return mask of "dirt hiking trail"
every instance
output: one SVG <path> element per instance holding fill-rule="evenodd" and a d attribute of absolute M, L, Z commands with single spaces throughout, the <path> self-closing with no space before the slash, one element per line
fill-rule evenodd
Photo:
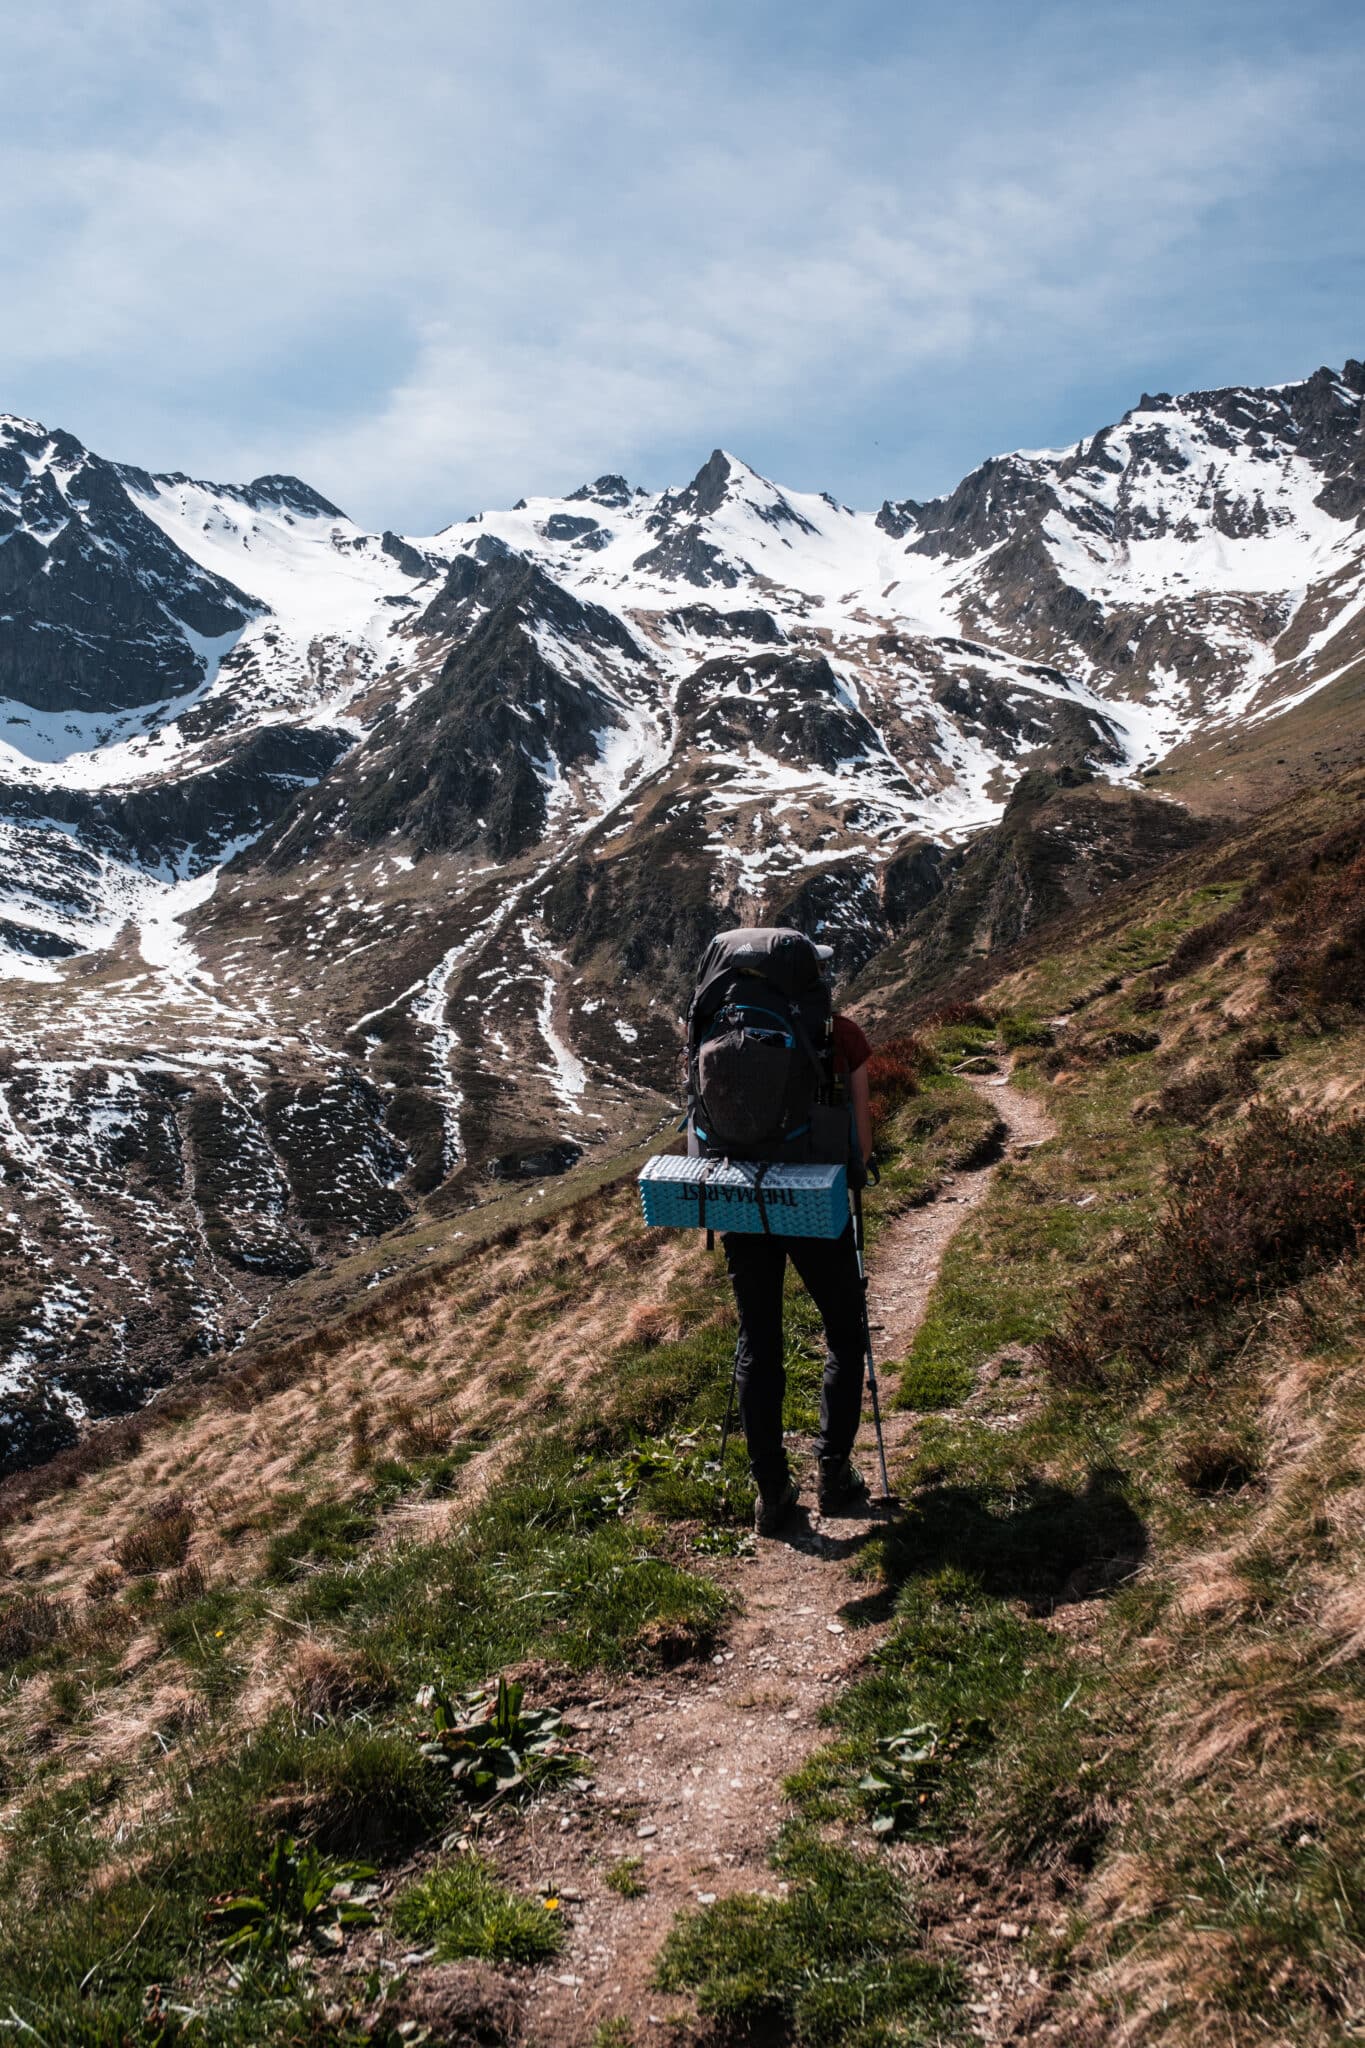
<path fill-rule="evenodd" d="M 853 1577 L 849 1564 L 883 1507 L 857 1519 L 820 1520 L 814 1511 L 810 1446 L 793 1445 L 803 1501 L 783 1535 L 722 1566 L 717 1575 L 737 1606 L 712 1665 L 619 1684 L 603 1699 L 559 1691 L 594 1768 L 590 1789 L 553 1794 L 505 1833 L 495 1825 L 483 1842 L 514 1883 L 558 1898 L 567 1938 L 560 1958 L 525 1981 L 524 2037 L 547 2048 L 585 2048 L 604 2019 L 628 2018 L 642 2041 L 649 2027 L 676 2024 L 690 2006 L 650 1988 L 656 1953 L 678 1910 L 736 1891 L 781 1894 L 768 1859 L 784 1811 L 783 1780 L 821 1740 L 820 1712 L 865 1664 L 884 1631 L 880 1626 L 849 1627 L 840 1608 L 868 1590 Z M 994 1168 L 951 1174 L 934 1202 L 906 1212 L 883 1228 L 869 1287 L 874 1343 L 878 1358 L 902 1359 L 923 1316 L 946 1246 L 989 1189 Z M 1044 1112 L 1003 1078 L 980 1082 L 1007 1127 L 1003 1153 L 1017 1155 L 1051 1135 Z M 639 1896 L 624 1898 L 604 1882 L 605 1872 L 627 1857 L 638 1859 Z M 891 1459 L 915 1429 L 914 1415 L 892 1409 L 883 1416 Z M 858 1459 L 870 1480 L 876 1464 L 869 1403 L 859 1439 Z M 438 1971 L 423 1974 L 439 2005 Z"/>

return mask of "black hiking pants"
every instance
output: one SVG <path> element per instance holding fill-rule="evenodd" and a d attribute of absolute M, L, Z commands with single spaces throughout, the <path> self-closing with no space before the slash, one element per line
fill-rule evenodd
<path fill-rule="evenodd" d="M 821 1459 L 845 1458 L 852 1450 L 861 1414 L 865 1343 L 861 1282 L 851 1223 L 838 1240 L 724 1232 L 721 1240 L 736 1299 L 739 1321 L 738 1368 L 739 1406 L 754 1480 L 765 1496 L 779 1492 L 789 1472 L 781 1433 L 785 1386 L 783 1326 L 783 1282 L 788 1256 L 816 1305 L 824 1325 L 827 1347 L 817 1452 Z"/>

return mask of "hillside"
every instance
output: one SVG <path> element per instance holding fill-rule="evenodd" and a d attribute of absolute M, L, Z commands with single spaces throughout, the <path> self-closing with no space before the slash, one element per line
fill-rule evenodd
<path fill-rule="evenodd" d="M 329 1318 L 257 1339 L 220 1372 L 6 1484 L 0 1742 L 6 1845 L 0 1979 L 17 2024 L 62 2042 L 538 2041 L 623 2048 L 669 2026 L 677 2038 L 832 2042 L 1057 2040 L 1156 2043 L 1342 2040 L 1362 2010 L 1359 1751 L 1360 1318 L 1363 776 L 1357 771 L 1127 881 L 927 995 L 896 953 L 866 973 L 884 1173 L 872 1254 L 899 1513 L 753 1545 L 740 1453 L 715 1463 L 734 1326 L 725 1285 L 697 1239 L 643 1230 L 629 1178 L 576 1187 L 422 1224 L 402 1271 L 347 1290 Z M 526 1683 L 525 1710 L 563 1710 L 572 1759 L 541 1764 L 525 1727 L 530 1788 L 491 1803 L 451 1770 L 434 1689 L 451 1703 L 504 1674 Z M 821 1369 L 808 1312 L 793 1298 L 788 1424 L 801 1451 Z"/>
<path fill-rule="evenodd" d="M 1361 494 L 1363 370 L 1355 360 L 1282 387 L 1147 396 L 1071 449 L 994 457 L 939 501 L 889 501 L 874 514 L 780 486 L 718 449 L 686 484 L 651 492 L 614 475 L 416 536 L 368 532 L 300 479 L 271 474 L 230 486 L 108 461 L 65 432 L 6 415 L 0 430 L 0 1172 L 16 1192 L 0 1340 L 0 1461 L 6 1469 L 47 1455 L 94 1420 L 135 1411 L 155 1388 L 211 1372 L 252 1330 L 386 1246 L 371 1268 L 403 1261 L 405 1234 L 632 1146 L 667 1113 L 674 1094 L 678 1012 L 700 943 L 725 920 L 795 919 L 830 941 L 848 972 L 900 942 L 914 987 L 936 985 L 963 949 L 983 955 L 1291 789 L 1311 790 L 1358 759 L 1365 580 Z"/>

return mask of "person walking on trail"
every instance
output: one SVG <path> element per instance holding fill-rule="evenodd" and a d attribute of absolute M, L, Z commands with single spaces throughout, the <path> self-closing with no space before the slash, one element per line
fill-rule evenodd
<path fill-rule="evenodd" d="M 804 1156 L 847 1164 L 851 1187 L 861 1188 L 873 1153 L 867 1070 L 871 1047 L 857 1022 L 833 1011 L 828 972 L 833 950 L 792 931 L 781 929 L 721 933 L 704 954 L 689 1022 L 689 1148 L 757 1158 L 793 1157 L 793 1142 L 805 1141 Z M 860 1421 L 867 1338 L 862 1280 L 852 1218 L 840 1237 L 808 1237 L 729 1231 L 720 1236 L 740 1323 L 735 1365 L 740 1414 L 757 1494 L 755 1529 L 763 1536 L 778 1534 L 800 1498 L 783 1442 L 784 1365 L 783 1292 L 788 1257 L 822 1318 L 827 1348 L 817 1443 L 817 1497 L 820 1514 L 856 1513 L 868 1500 L 868 1487 L 850 1459 Z M 716 1107 L 729 1087 L 732 1129 L 747 1116 L 756 1140 L 745 1148 L 715 1138 Z M 785 1024 L 786 1067 L 774 1065 L 778 1024 Z M 708 1048 L 719 1048 L 708 1070 Z"/>

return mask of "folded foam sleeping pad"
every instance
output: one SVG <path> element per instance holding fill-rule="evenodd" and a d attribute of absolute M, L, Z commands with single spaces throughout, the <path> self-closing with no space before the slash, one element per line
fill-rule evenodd
<path fill-rule="evenodd" d="M 837 1239 L 849 1224 L 849 1196 L 845 1166 L 828 1164 L 766 1164 L 713 1157 L 687 1157 L 667 1153 L 649 1160 L 639 1175 L 644 1218 L 647 1225 Z"/>

